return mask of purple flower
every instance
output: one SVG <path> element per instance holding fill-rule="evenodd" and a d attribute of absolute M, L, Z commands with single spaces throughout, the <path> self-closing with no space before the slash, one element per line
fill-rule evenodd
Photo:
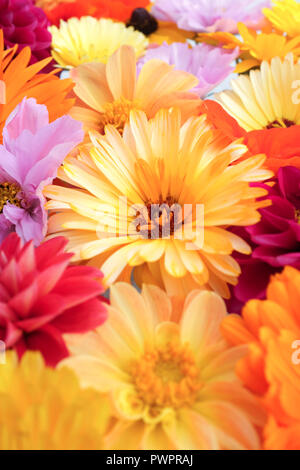
<path fill-rule="evenodd" d="M 224 31 L 233 33 L 237 33 L 237 22 L 244 22 L 248 27 L 259 25 L 263 19 L 262 8 L 270 5 L 270 0 L 256 0 L 252 1 L 246 0 L 156 0 L 151 13 L 159 20 L 177 23 L 177 26 L 182 29 L 197 32 L 209 32 Z"/>
<path fill-rule="evenodd" d="M 230 310 L 238 313 L 243 303 L 252 298 L 264 298 L 270 275 L 280 271 L 287 265 L 300 269 L 300 171 L 297 167 L 288 166 L 280 168 L 273 188 L 263 184 L 255 184 L 255 186 L 267 188 L 269 193 L 266 198 L 272 200 L 272 205 L 260 210 L 262 218 L 259 223 L 244 229 L 239 229 L 238 234 L 244 238 L 252 247 L 252 256 L 240 256 L 236 257 L 243 270 L 238 283 L 232 290 L 233 295 L 229 305 Z"/>
<path fill-rule="evenodd" d="M 47 229 L 47 216 L 44 206 L 45 200 L 42 194 L 42 190 L 44 186 L 51 183 L 56 176 L 57 170 L 67 155 L 83 138 L 82 124 L 68 116 L 64 116 L 49 124 L 48 110 L 46 106 L 37 104 L 34 98 L 24 99 L 7 119 L 3 132 L 3 143 L 0 147 L 0 244 L 9 232 L 16 231 L 25 243 L 32 239 L 37 246 L 42 241 Z"/>
<path fill-rule="evenodd" d="M 150 48 L 146 53 L 139 61 L 137 66 L 138 74 L 145 63 L 152 59 L 159 59 L 164 61 L 171 65 L 174 65 L 176 70 L 182 70 L 190 73 L 196 76 L 199 80 L 199 84 L 192 91 L 198 94 L 201 98 L 205 96 L 215 87 L 225 79 L 234 69 L 231 65 L 232 61 L 238 57 L 239 53 L 238 47 L 233 51 L 226 51 L 222 48 L 215 47 L 204 44 L 191 47 L 187 44 L 181 43 L 173 43 L 171 46 L 165 43 L 159 47 Z"/>

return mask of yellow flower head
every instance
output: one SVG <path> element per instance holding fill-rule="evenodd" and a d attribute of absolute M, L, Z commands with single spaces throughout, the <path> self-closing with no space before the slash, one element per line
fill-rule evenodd
<path fill-rule="evenodd" d="M 273 5 L 271 9 L 267 8 L 263 8 L 263 13 L 275 28 L 280 31 L 287 34 L 290 37 L 294 37 L 299 36 L 300 28 L 300 4 L 295 0 L 273 0 Z"/>
<path fill-rule="evenodd" d="M 262 61 L 266 61 L 270 62 L 275 56 L 283 59 L 291 52 L 294 54 L 295 62 L 300 55 L 300 35 L 290 40 L 282 34 L 271 32 L 257 32 L 246 27 L 243 23 L 238 23 L 238 29 L 242 40 L 239 40 L 234 34 L 221 32 L 213 33 L 203 33 L 199 34 L 199 40 L 213 45 L 217 45 L 227 49 L 231 49 L 240 48 L 239 62 L 235 70 L 236 73 L 243 73 L 253 68 L 260 67 Z"/>
<path fill-rule="evenodd" d="M 300 77 L 300 64 L 295 64 L 293 54 L 289 53 L 283 61 L 278 57 L 273 58 L 270 64 L 266 61 L 262 62 L 260 70 L 251 70 L 249 76 L 242 75 L 235 79 L 231 82 L 233 90 L 227 90 L 215 95 L 216 99 L 230 115 L 234 117 L 241 127 L 248 131 L 281 127 L 286 128 L 291 126 L 300 124 L 300 101 L 299 97 Z"/>
<path fill-rule="evenodd" d="M 125 127 L 123 136 L 112 126 L 106 126 L 106 135 L 92 134 L 93 149 L 85 151 L 77 158 L 69 158 L 59 173 L 61 179 L 73 185 L 73 189 L 54 185 L 46 187 L 44 194 L 51 199 L 46 206 L 55 211 L 49 222 L 49 233 L 53 236 L 60 233 L 69 239 L 69 249 L 76 254 L 75 260 L 89 260 L 104 272 L 106 285 L 111 285 L 120 275 L 129 282 L 131 272 L 134 266 L 137 281 L 146 279 L 177 294 L 198 286 L 208 285 L 225 297 L 229 295 L 227 283 L 235 284 L 240 273 L 239 265 L 231 255 L 234 250 L 249 254 L 250 248 L 243 240 L 227 230 L 227 226 L 248 226 L 260 220 L 258 209 L 269 202 L 255 199 L 265 194 L 265 189 L 250 187 L 250 182 L 263 180 L 272 176 L 272 172 L 262 169 L 265 155 L 259 155 L 234 164 L 248 149 L 237 141 L 226 148 L 218 132 L 210 129 L 204 116 L 192 117 L 183 125 L 179 109 L 160 110 L 153 120 L 148 121 L 145 113 L 141 111 L 131 111 L 130 124 Z"/>
<path fill-rule="evenodd" d="M 263 424 L 264 418 L 257 401 L 239 385 L 234 371 L 236 363 L 248 351 L 244 346 L 229 349 L 220 332 L 220 324 L 226 313 L 225 303 L 215 293 L 194 291 L 186 300 L 178 323 L 174 318 L 178 313 L 165 293 L 156 287 L 144 285 L 141 295 L 130 284 L 120 283 L 113 286 L 107 322 L 95 331 L 84 335 L 67 335 L 67 343 L 72 355 L 62 364 L 75 370 L 83 387 L 93 387 L 99 391 L 109 393 L 116 410 L 118 420 L 105 440 L 106 448 L 121 449 L 255 449 L 260 446 L 255 427 Z"/>
<path fill-rule="evenodd" d="M 121 134 L 129 118 L 130 110 L 139 109 L 145 111 L 148 118 L 152 118 L 159 109 L 174 106 L 181 107 L 184 119 L 196 113 L 202 102 L 197 95 L 188 92 L 198 84 L 198 79 L 193 75 L 186 72 L 174 70 L 172 66 L 160 60 L 151 60 L 144 65 L 138 77 L 136 77 L 136 56 L 132 47 L 124 46 L 115 52 L 106 65 L 98 63 L 82 65 L 71 71 L 71 77 L 76 84 L 74 90 L 78 102 L 71 112 L 72 117 L 84 123 L 86 132 L 92 129 L 104 134 L 105 125 L 112 124 Z"/>
<path fill-rule="evenodd" d="M 81 390 L 77 378 L 73 372 L 64 368 L 60 370 L 54 370 L 46 367 L 40 354 L 33 352 L 27 352 L 19 363 L 15 352 L 7 352 L 6 357 L 6 363 L 0 365 L 0 450 L 56 450 L 99 449 L 103 448 L 102 438 L 109 422 L 110 405 L 108 401 L 104 396 L 93 390 Z"/>
<path fill-rule="evenodd" d="M 99 19 L 88 16 L 79 19 L 74 17 L 66 21 L 61 20 L 59 28 L 52 26 L 49 29 L 52 35 L 52 53 L 53 57 L 59 65 L 65 68 L 72 68 L 84 63 L 95 62 L 106 63 L 109 57 L 122 45 L 130 45 L 135 49 L 137 56 L 142 55 L 148 45 L 148 41 L 144 34 L 138 31 L 135 31 L 133 27 L 127 27 L 122 23 L 103 18 Z"/>

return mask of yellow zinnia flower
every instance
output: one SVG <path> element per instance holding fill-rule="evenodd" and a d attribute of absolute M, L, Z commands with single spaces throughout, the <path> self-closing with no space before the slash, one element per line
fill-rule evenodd
<path fill-rule="evenodd" d="M 262 62 L 260 70 L 251 70 L 249 76 L 240 76 L 231 82 L 233 90 L 227 90 L 215 95 L 216 99 L 230 115 L 234 117 L 241 127 L 248 131 L 282 127 L 284 128 L 300 124 L 300 100 L 299 96 L 300 76 L 300 64 L 295 64 L 293 54 L 289 53 L 283 61 L 278 57 L 272 59 L 270 65 L 267 61 Z"/>
<path fill-rule="evenodd" d="M 262 32 L 259 33 L 246 27 L 243 23 L 239 23 L 238 28 L 242 41 L 232 34 L 219 32 L 215 33 L 200 33 L 198 39 L 203 42 L 224 47 L 226 49 L 231 49 L 240 48 L 239 62 L 236 67 L 235 73 L 243 73 L 253 68 L 259 67 L 262 61 L 266 61 L 270 62 L 274 57 L 279 57 L 284 60 L 288 53 L 292 52 L 296 61 L 300 54 L 300 35 L 290 40 L 281 34 L 272 32 L 268 33 Z"/>
<path fill-rule="evenodd" d="M 145 111 L 148 118 L 152 118 L 159 109 L 174 106 L 180 107 L 185 119 L 191 115 L 196 113 L 201 104 L 199 97 L 195 94 L 187 92 L 198 84 L 198 79 L 193 75 L 183 71 L 174 70 L 172 66 L 160 60 L 153 60 L 146 63 L 143 67 L 138 77 L 136 77 L 136 57 L 132 47 L 123 46 L 111 56 L 106 65 L 93 63 L 82 65 L 72 70 L 70 75 L 76 84 L 74 90 L 77 97 L 77 104 L 71 111 L 72 117 L 84 123 L 86 132 L 93 129 L 103 134 L 105 125 L 112 124 L 121 134 L 129 118 L 130 110 L 139 109 Z"/>
<path fill-rule="evenodd" d="M 6 364 L 0 364 L 0 450 L 70 450 L 103 449 L 103 437 L 109 423 L 110 406 L 107 398 L 93 390 L 82 390 L 74 373 L 64 368 L 60 370 L 54 370 L 45 366 L 42 356 L 37 352 L 26 352 L 19 364 L 15 352 L 6 352 Z"/>
<path fill-rule="evenodd" d="M 299 36 L 300 28 L 300 4 L 295 0 L 272 0 L 273 5 L 271 9 L 267 8 L 262 9 L 264 14 L 276 29 L 287 34 L 290 37 L 294 37 Z"/>
<path fill-rule="evenodd" d="M 261 181 L 272 176 L 272 172 L 262 169 L 266 156 L 259 155 L 234 164 L 248 149 L 237 141 L 226 148 L 218 131 L 211 130 L 204 116 L 192 117 L 183 125 L 179 109 L 160 110 L 153 120 L 148 121 L 145 112 L 131 111 L 130 124 L 125 127 L 122 137 L 113 126 L 107 126 L 105 137 L 95 133 L 91 136 L 94 148 L 66 161 L 59 173 L 61 179 L 73 185 L 73 189 L 54 185 L 46 187 L 44 193 L 50 200 L 46 207 L 57 212 L 49 219 L 49 233 L 54 236 L 60 232 L 69 239 L 69 249 L 76 254 L 75 260 L 90 260 L 91 264 L 99 266 L 104 273 L 106 285 L 110 285 L 121 275 L 130 282 L 130 273 L 135 266 L 136 282 L 148 280 L 176 294 L 207 284 L 224 296 L 229 296 L 228 283 L 235 284 L 241 268 L 231 255 L 234 250 L 249 254 L 250 248 L 243 240 L 227 230 L 227 226 L 246 226 L 257 223 L 260 218 L 258 208 L 268 205 L 268 201 L 257 201 L 256 198 L 266 194 L 265 189 L 250 187 L 249 182 Z"/>
<path fill-rule="evenodd" d="M 88 16 L 79 19 L 74 17 L 66 21 L 61 20 L 59 28 L 52 26 L 49 29 L 52 35 L 52 56 L 60 66 L 70 69 L 84 63 L 95 62 L 106 63 L 109 57 L 122 45 L 131 45 L 135 49 L 137 56 L 141 56 L 146 49 L 149 42 L 143 33 L 136 31 L 131 27 L 127 27 L 122 23 L 113 21 L 109 19 L 98 19 Z"/>
<path fill-rule="evenodd" d="M 226 307 L 221 298 L 212 292 L 194 292 L 187 298 L 178 322 L 174 318 L 178 312 L 164 292 L 156 287 L 145 285 L 140 295 L 130 284 L 120 283 L 111 288 L 111 304 L 108 308 L 108 321 L 95 331 L 84 335 L 66 335 L 66 340 L 72 356 L 61 363 L 76 372 L 83 387 L 91 387 L 109 394 L 116 410 L 118 420 L 106 438 L 105 444 L 108 449 L 160 449 L 164 450 L 183 449 L 189 450 L 206 449 L 259 449 L 259 438 L 254 426 L 264 425 L 264 416 L 256 399 L 240 385 L 235 374 L 235 364 L 248 352 L 246 347 L 229 348 L 220 332 L 220 324 L 226 315 Z"/>

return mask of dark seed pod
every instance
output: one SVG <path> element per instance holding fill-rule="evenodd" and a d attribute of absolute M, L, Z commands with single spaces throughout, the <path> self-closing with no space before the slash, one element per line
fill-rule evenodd
<path fill-rule="evenodd" d="M 133 26 L 135 30 L 137 30 L 143 33 L 147 36 L 155 32 L 158 28 L 158 23 L 154 16 L 149 13 L 146 9 L 142 8 L 136 8 L 132 13 L 131 17 L 126 26 Z"/>

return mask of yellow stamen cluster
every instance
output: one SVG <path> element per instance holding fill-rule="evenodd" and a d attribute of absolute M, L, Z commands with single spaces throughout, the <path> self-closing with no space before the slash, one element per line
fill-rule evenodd
<path fill-rule="evenodd" d="M 195 358 L 188 345 L 181 345 L 177 342 L 173 342 L 163 347 L 146 350 L 143 356 L 133 364 L 131 373 L 135 387 L 139 397 L 144 403 L 153 407 L 170 407 L 177 408 L 194 403 L 201 387 L 201 383 L 199 379 L 199 371 L 196 364 Z"/>
<path fill-rule="evenodd" d="M 129 120 L 130 111 L 134 109 L 138 109 L 137 103 L 133 101 L 128 100 L 124 98 L 119 99 L 113 102 L 105 104 L 104 108 L 104 112 L 101 116 L 101 119 L 99 125 L 101 134 L 104 134 L 104 130 L 106 125 L 111 124 L 119 131 L 122 136 L 124 127 Z"/>
<path fill-rule="evenodd" d="M 21 202 L 18 198 L 17 200 L 17 195 L 20 191 L 20 187 L 16 184 L 14 183 L 4 182 L 0 184 L 0 213 L 2 213 L 3 209 L 7 202 L 18 207 L 21 207 Z"/>

